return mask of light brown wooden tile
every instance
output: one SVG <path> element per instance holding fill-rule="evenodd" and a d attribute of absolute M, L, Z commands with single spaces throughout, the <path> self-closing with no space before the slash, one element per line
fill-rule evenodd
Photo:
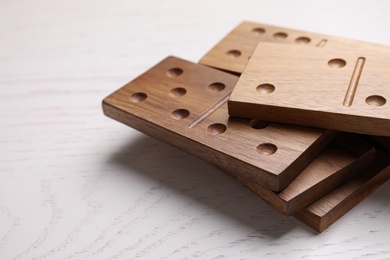
<path fill-rule="evenodd" d="M 390 65 L 390 53 L 379 50 L 366 50 L 343 48 L 318 48 L 284 44 L 259 43 L 229 99 L 229 114 L 235 116 L 257 118 L 271 121 L 310 126 L 349 132 L 385 136 L 390 136 L 390 114 L 389 105 L 390 97 L 388 69 Z"/>

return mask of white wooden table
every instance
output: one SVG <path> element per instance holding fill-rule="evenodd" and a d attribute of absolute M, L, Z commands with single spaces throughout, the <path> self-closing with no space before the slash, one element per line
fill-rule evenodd
<path fill-rule="evenodd" d="M 170 54 L 195 62 L 240 21 L 247 20 L 341 36 L 390 45 L 390 2 L 385 0 L 349 1 L 228 1 L 171 1 L 79 0 L 57 1 L 0 0 L 0 249 L 0 259 L 262 259 L 379 259 L 390 258 L 390 183 L 386 184 L 323 233 L 317 234 L 293 218 L 284 218 L 272 210 L 260 199 L 227 175 L 213 166 L 142 134 L 103 116 L 100 100 Z"/>

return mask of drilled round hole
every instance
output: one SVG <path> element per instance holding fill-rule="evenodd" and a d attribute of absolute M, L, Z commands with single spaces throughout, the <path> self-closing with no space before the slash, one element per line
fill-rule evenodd
<path fill-rule="evenodd" d="M 345 66 L 346 65 L 346 61 L 342 59 L 337 58 L 335 59 L 331 59 L 328 63 L 329 66 L 333 68 L 341 68 Z"/>
<path fill-rule="evenodd" d="M 254 28 L 252 31 L 253 34 L 259 36 L 257 35 L 261 35 L 265 33 L 265 29 L 263 28 L 257 27 L 259 28 Z"/>
<path fill-rule="evenodd" d="M 386 104 L 386 99 L 384 97 L 377 95 L 373 95 L 366 98 L 366 103 L 369 105 L 374 107 L 378 107 L 382 106 Z"/>
<path fill-rule="evenodd" d="M 141 102 L 145 100 L 147 98 L 147 94 L 146 94 L 142 92 L 137 92 L 139 93 L 133 93 L 135 94 L 131 95 L 130 100 L 135 103 Z"/>
<path fill-rule="evenodd" d="M 263 84 L 260 84 L 256 89 L 258 93 L 263 94 L 268 94 L 272 93 L 275 89 L 274 85 L 267 83 Z"/>
<path fill-rule="evenodd" d="M 225 54 L 231 58 L 236 58 L 240 56 L 241 56 L 241 52 L 238 50 L 231 50 L 229 51 Z"/>
<path fill-rule="evenodd" d="M 218 123 L 214 123 L 216 124 L 209 125 L 207 129 L 208 132 L 213 135 L 216 135 L 224 133 L 226 130 L 226 126 L 224 124 Z"/>
<path fill-rule="evenodd" d="M 278 32 L 276 33 L 272 36 L 276 39 L 283 39 L 287 38 L 288 34 L 287 36 L 287 33 L 282 32 Z"/>
<path fill-rule="evenodd" d="M 185 95 L 187 91 L 186 90 L 185 88 L 179 87 L 177 88 L 171 89 L 170 92 L 169 92 L 172 97 L 179 97 Z"/>
<path fill-rule="evenodd" d="M 258 119 L 252 119 L 250 122 L 250 126 L 255 129 L 262 129 L 268 126 L 268 122 Z"/>
<path fill-rule="evenodd" d="M 225 89 L 225 85 L 223 83 L 217 82 L 213 82 L 215 83 L 210 84 L 208 87 L 209 90 L 214 92 L 218 92 L 223 90 Z"/>
<path fill-rule="evenodd" d="M 301 44 L 306 44 L 310 43 L 311 39 L 307 37 L 298 37 L 295 41 L 296 43 Z"/>
<path fill-rule="evenodd" d="M 188 110 L 184 109 L 178 109 L 174 111 L 171 114 L 172 117 L 177 120 L 180 120 L 188 117 L 190 113 Z"/>
<path fill-rule="evenodd" d="M 180 68 L 174 68 L 170 69 L 167 73 L 167 77 L 168 76 L 173 78 L 179 76 L 183 73 L 183 70 Z"/>
<path fill-rule="evenodd" d="M 258 145 L 256 149 L 259 154 L 266 155 L 270 155 L 274 154 L 277 150 L 277 148 L 274 144 L 268 143 L 264 143 L 259 145 Z"/>

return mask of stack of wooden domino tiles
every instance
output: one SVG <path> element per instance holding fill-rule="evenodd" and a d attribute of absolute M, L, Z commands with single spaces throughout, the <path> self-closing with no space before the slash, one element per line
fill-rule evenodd
<path fill-rule="evenodd" d="M 214 47 L 196 64 L 174 57 L 168 57 L 103 100 L 103 110 L 106 115 L 136 129 L 216 165 L 234 177 L 264 200 L 273 208 L 287 216 L 292 215 L 319 232 L 324 230 L 390 178 L 390 138 L 390 111 L 388 107 L 390 78 L 387 72 L 390 67 L 390 47 L 352 40 L 249 22 L 242 22 Z"/>

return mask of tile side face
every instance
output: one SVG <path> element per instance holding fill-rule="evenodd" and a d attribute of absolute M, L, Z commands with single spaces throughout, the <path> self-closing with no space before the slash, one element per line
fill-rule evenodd
<path fill-rule="evenodd" d="M 237 179 L 274 208 L 283 214 L 289 216 L 305 208 L 305 207 L 319 199 L 335 189 L 342 183 L 362 172 L 365 168 L 370 166 L 375 157 L 375 148 L 358 137 L 350 134 L 339 134 L 331 144 L 321 152 L 311 164 L 307 167 L 284 189 L 280 192 L 275 192 L 271 191 L 259 184 L 254 183 L 249 180 L 237 177 Z"/>
<path fill-rule="evenodd" d="M 309 206 L 295 214 L 295 217 L 317 231 L 322 232 L 335 222 L 359 203 L 367 197 L 383 184 L 390 178 L 390 156 L 388 152 L 378 150 L 376 158 L 373 164 L 364 171 Z"/>

